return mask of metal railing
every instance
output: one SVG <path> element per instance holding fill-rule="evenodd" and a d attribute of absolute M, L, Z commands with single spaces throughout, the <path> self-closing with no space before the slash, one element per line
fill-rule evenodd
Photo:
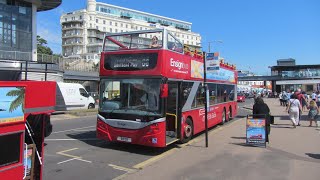
<path fill-rule="evenodd" d="M 99 64 L 94 63 L 92 60 L 87 60 L 79 56 L 80 57 L 70 58 L 65 58 L 58 55 L 37 54 L 37 62 L 40 63 L 45 63 L 54 64 L 58 65 L 60 71 L 70 71 L 91 72 L 98 72 L 99 70 Z M 6 60 L 19 61 L 19 62 L 23 61 L 27 61 L 32 62 L 32 53 L 30 52 L 9 51 L 8 51 L 0 50 L 0 60 Z"/>
<path fill-rule="evenodd" d="M 32 59 L 32 53 L 30 52 L 13 51 L 10 51 L 0 50 L 0 59 L 9 60 L 16 60 L 31 61 Z"/>

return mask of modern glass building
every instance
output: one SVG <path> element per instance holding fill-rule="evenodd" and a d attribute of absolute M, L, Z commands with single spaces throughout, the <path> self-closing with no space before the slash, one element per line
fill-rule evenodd
<path fill-rule="evenodd" d="M 37 61 L 37 35 L 36 16 L 38 12 L 52 9 L 60 5 L 62 0 L 0 0 L 0 80 L 13 81 L 22 79 L 33 80 L 48 80 L 61 81 L 63 78 L 63 74 L 55 66 L 51 65 L 45 67 L 37 62 L 28 62 L 31 61 Z M 52 71 L 46 75 L 43 72 L 48 70 Z M 25 73 L 28 69 L 29 73 Z"/>
<path fill-rule="evenodd" d="M 287 60 L 285 64 L 281 63 L 284 61 L 278 61 L 278 65 L 276 66 L 272 66 L 271 68 L 271 72 L 272 76 L 278 77 L 278 78 L 275 82 L 277 92 L 291 90 L 289 91 L 294 91 L 298 89 L 302 89 L 302 91 L 304 91 L 308 93 L 312 93 L 312 91 L 319 91 L 320 89 L 320 64 L 308 65 L 297 65 L 295 64 L 295 60 L 292 61 L 289 65 Z"/>
<path fill-rule="evenodd" d="M 52 9 L 60 5 L 62 0 L 0 0 L 0 59 L 7 60 L 31 60 L 36 61 L 37 54 L 36 31 L 36 12 Z"/>

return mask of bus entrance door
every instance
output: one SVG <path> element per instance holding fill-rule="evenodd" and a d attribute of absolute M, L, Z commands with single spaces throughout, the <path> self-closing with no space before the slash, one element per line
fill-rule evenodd
<path fill-rule="evenodd" d="M 179 140 L 178 133 L 178 128 L 179 108 L 178 109 L 179 101 L 179 82 L 169 82 L 168 85 L 168 93 L 167 104 L 166 123 L 166 143 L 167 145 L 177 141 Z"/>

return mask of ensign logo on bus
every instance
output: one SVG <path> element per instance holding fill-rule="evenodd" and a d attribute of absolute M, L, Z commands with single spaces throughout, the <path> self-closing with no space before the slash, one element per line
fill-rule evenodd
<path fill-rule="evenodd" d="M 179 60 L 174 60 L 172 57 L 170 60 L 170 65 L 171 67 L 175 67 L 179 69 L 179 70 L 182 69 L 188 69 L 188 64 L 182 63 L 184 62 L 179 62 Z"/>

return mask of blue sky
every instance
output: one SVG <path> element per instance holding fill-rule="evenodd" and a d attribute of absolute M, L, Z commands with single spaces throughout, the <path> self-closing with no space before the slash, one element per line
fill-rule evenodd
<path fill-rule="evenodd" d="M 102 2 L 177 19 L 187 21 L 192 23 L 192 31 L 200 33 L 202 37 L 203 49 L 208 51 L 208 42 L 222 39 L 223 43 L 211 43 L 211 51 L 219 51 L 226 61 L 237 65 L 237 69 L 249 70 L 256 73 L 265 75 L 270 73 L 268 66 L 276 65 L 276 60 L 283 58 L 295 58 L 297 64 L 320 64 L 320 0 L 314 0 L 218 0 L 195 1 L 177 0 L 98 0 L 98 2 Z M 75 10 L 86 8 L 86 0 L 63 0 L 62 4 L 57 8 L 53 10 L 38 13 L 38 34 L 48 40 L 49 45 L 55 53 L 61 53 L 61 27 L 59 23 L 61 14 Z"/>

